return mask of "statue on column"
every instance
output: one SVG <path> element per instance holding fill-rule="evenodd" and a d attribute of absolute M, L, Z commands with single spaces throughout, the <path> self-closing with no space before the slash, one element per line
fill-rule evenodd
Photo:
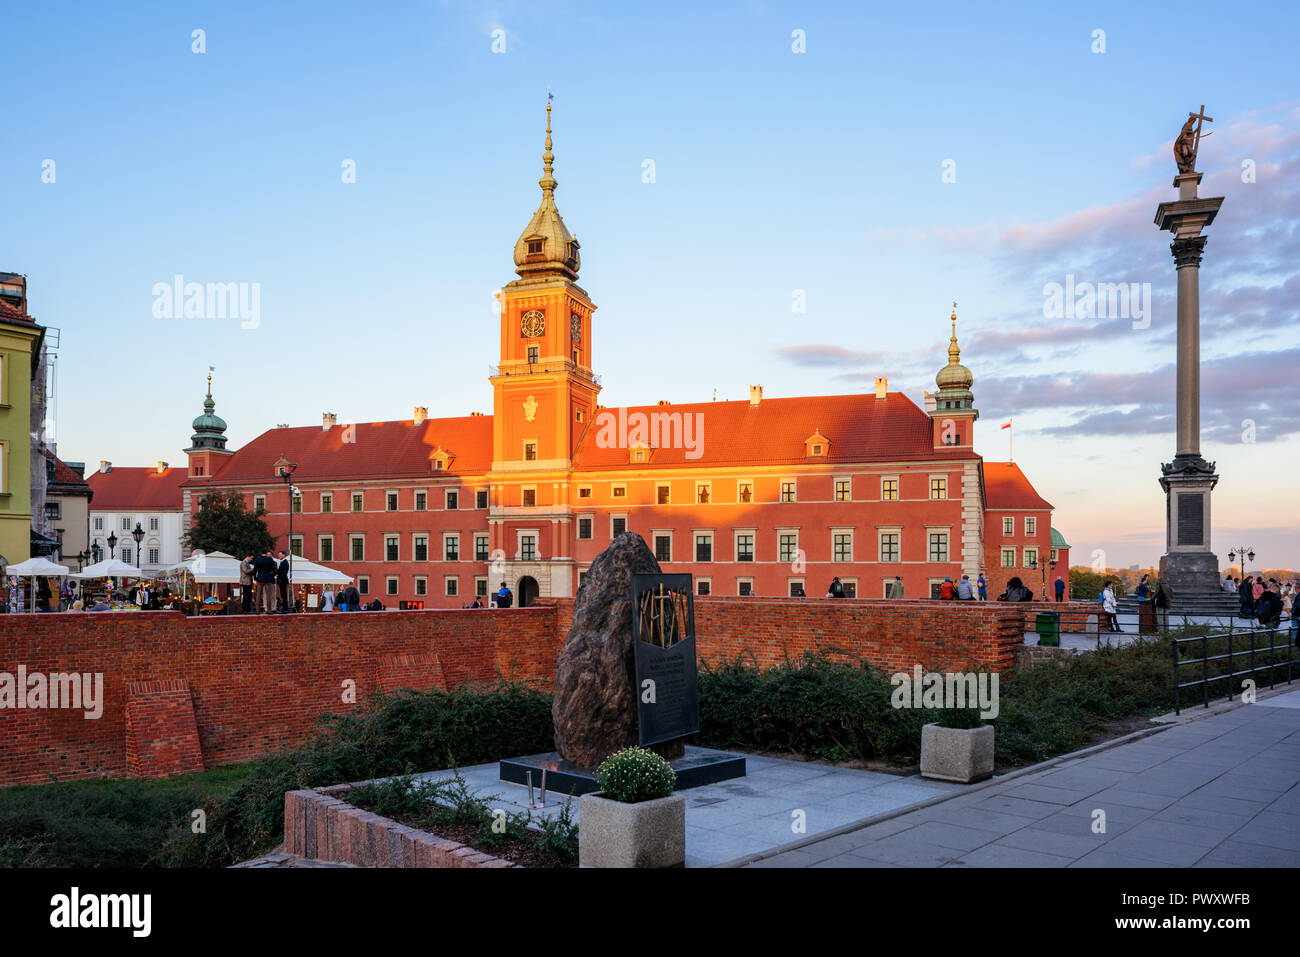
<path fill-rule="evenodd" d="M 1199 112 L 1189 112 L 1189 115 L 1173 145 L 1173 150 L 1180 175 L 1195 172 L 1195 165 L 1201 137 L 1210 133 L 1202 134 L 1202 123 L 1213 119 L 1204 115 L 1204 105 Z"/>

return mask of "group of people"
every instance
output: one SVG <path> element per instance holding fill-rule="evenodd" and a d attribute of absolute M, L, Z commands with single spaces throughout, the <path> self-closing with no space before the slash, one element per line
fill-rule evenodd
<path fill-rule="evenodd" d="M 254 590 L 256 590 L 256 604 L 260 614 L 289 613 L 294 609 L 290 606 L 288 592 L 290 565 L 287 554 L 283 549 L 276 554 L 269 547 L 261 556 L 248 555 L 240 562 L 240 578 L 242 613 L 253 614 L 254 600 Z"/>
<path fill-rule="evenodd" d="M 1250 575 L 1245 576 L 1239 581 L 1230 575 L 1225 578 L 1224 587 L 1225 592 L 1236 594 L 1239 598 L 1241 618 L 1253 618 L 1266 627 L 1277 628 L 1283 614 L 1291 616 L 1294 623 L 1293 607 L 1297 593 L 1297 582 L 1288 582 L 1284 585 L 1275 578 L 1269 578 L 1266 582 L 1262 575 L 1257 578 Z"/>
<path fill-rule="evenodd" d="M 938 599 L 943 600 L 988 600 L 987 582 L 981 573 L 973 583 L 968 575 L 962 575 L 959 581 L 954 582 L 951 577 L 945 577 L 938 589 Z M 1004 592 L 996 599 L 1002 602 L 1028 602 L 1034 599 L 1034 592 L 1026 587 L 1019 577 L 1011 577 Z M 904 598 L 904 588 L 901 576 L 897 576 L 886 586 L 886 600 L 900 600 Z M 837 575 L 828 588 L 826 598 L 846 598 L 846 590 Z M 1066 588 L 1064 580 L 1058 577 L 1055 582 L 1055 601 L 1063 602 Z M 795 597 L 804 597 L 801 587 Z"/>

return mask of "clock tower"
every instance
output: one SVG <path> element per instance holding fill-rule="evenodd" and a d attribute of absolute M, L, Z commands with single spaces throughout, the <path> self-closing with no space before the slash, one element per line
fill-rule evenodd
<path fill-rule="evenodd" d="M 505 555 L 504 579 L 520 581 L 536 578 L 541 594 L 572 594 L 571 517 L 568 494 L 572 457 L 595 412 L 599 381 L 592 371 L 592 319 L 596 307 L 577 281 L 580 264 L 580 243 L 567 229 L 556 207 L 551 130 L 551 105 L 548 99 L 541 203 L 514 245 L 514 261 L 518 278 L 505 286 L 497 296 L 500 313 L 500 361 L 490 379 L 494 392 L 491 523 L 493 552 Z"/>

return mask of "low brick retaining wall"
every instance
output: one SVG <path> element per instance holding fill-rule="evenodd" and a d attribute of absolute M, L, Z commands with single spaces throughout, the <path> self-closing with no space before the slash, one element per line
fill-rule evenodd
<path fill-rule="evenodd" d="M 1015 666 L 1016 670 L 1027 670 L 1046 662 L 1060 663 L 1078 656 L 1079 652 L 1075 649 L 1026 645 L 1021 645 L 1016 649 Z"/>
<path fill-rule="evenodd" d="M 362 867 L 446 868 L 514 868 L 518 865 L 467 846 L 405 825 L 355 806 L 342 799 L 356 784 L 343 784 L 315 790 L 309 789 L 285 792 L 285 853 L 318 860 L 346 863 Z"/>

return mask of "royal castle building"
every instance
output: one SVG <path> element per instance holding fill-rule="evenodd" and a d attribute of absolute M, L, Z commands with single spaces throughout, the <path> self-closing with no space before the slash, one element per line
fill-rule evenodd
<path fill-rule="evenodd" d="M 1013 463 L 985 463 L 972 447 L 977 412 L 971 372 L 961 362 L 954 312 L 947 360 L 920 406 L 879 378 L 870 394 L 775 398 L 752 386 L 749 400 L 604 408 L 594 361 L 597 305 L 579 282 L 580 248 L 556 209 L 549 104 L 540 204 L 513 247 L 516 278 L 500 291 L 500 354 L 491 376 L 494 414 L 434 419 L 417 407 L 409 419 L 343 426 L 327 414 L 319 426 L 270 429 L 238 450 L 230 449 L 210 391 L 193 426 L 183 491 L 186 514 L 211 490 L 240 489 L 250 507 L 265 506 L 269 528 L 283 545 L 288 539 L 292 508 L 292 551 L 356 576 L 360 590 L 392 607 L 409 601 L 429 607 L 459 607 L 508 583 L 520 605 L 540 596 L 573 596 L 593 559 L 625 529 L 641 534 L 666 571 L 693 573 L 699 595 L 823 596 L 836 576 L 851 596 L 877 598 L 899 576 L 908 598 L 929 597 L 946 578 L 987 576 L 990 599 L 1016 574 L 1038 593 L 1050 573 L 1030 566 L 1056 559 L 1063 578 L 1069 561 L 1063 538 L 1053 543 L 1051 508 Z"/>

